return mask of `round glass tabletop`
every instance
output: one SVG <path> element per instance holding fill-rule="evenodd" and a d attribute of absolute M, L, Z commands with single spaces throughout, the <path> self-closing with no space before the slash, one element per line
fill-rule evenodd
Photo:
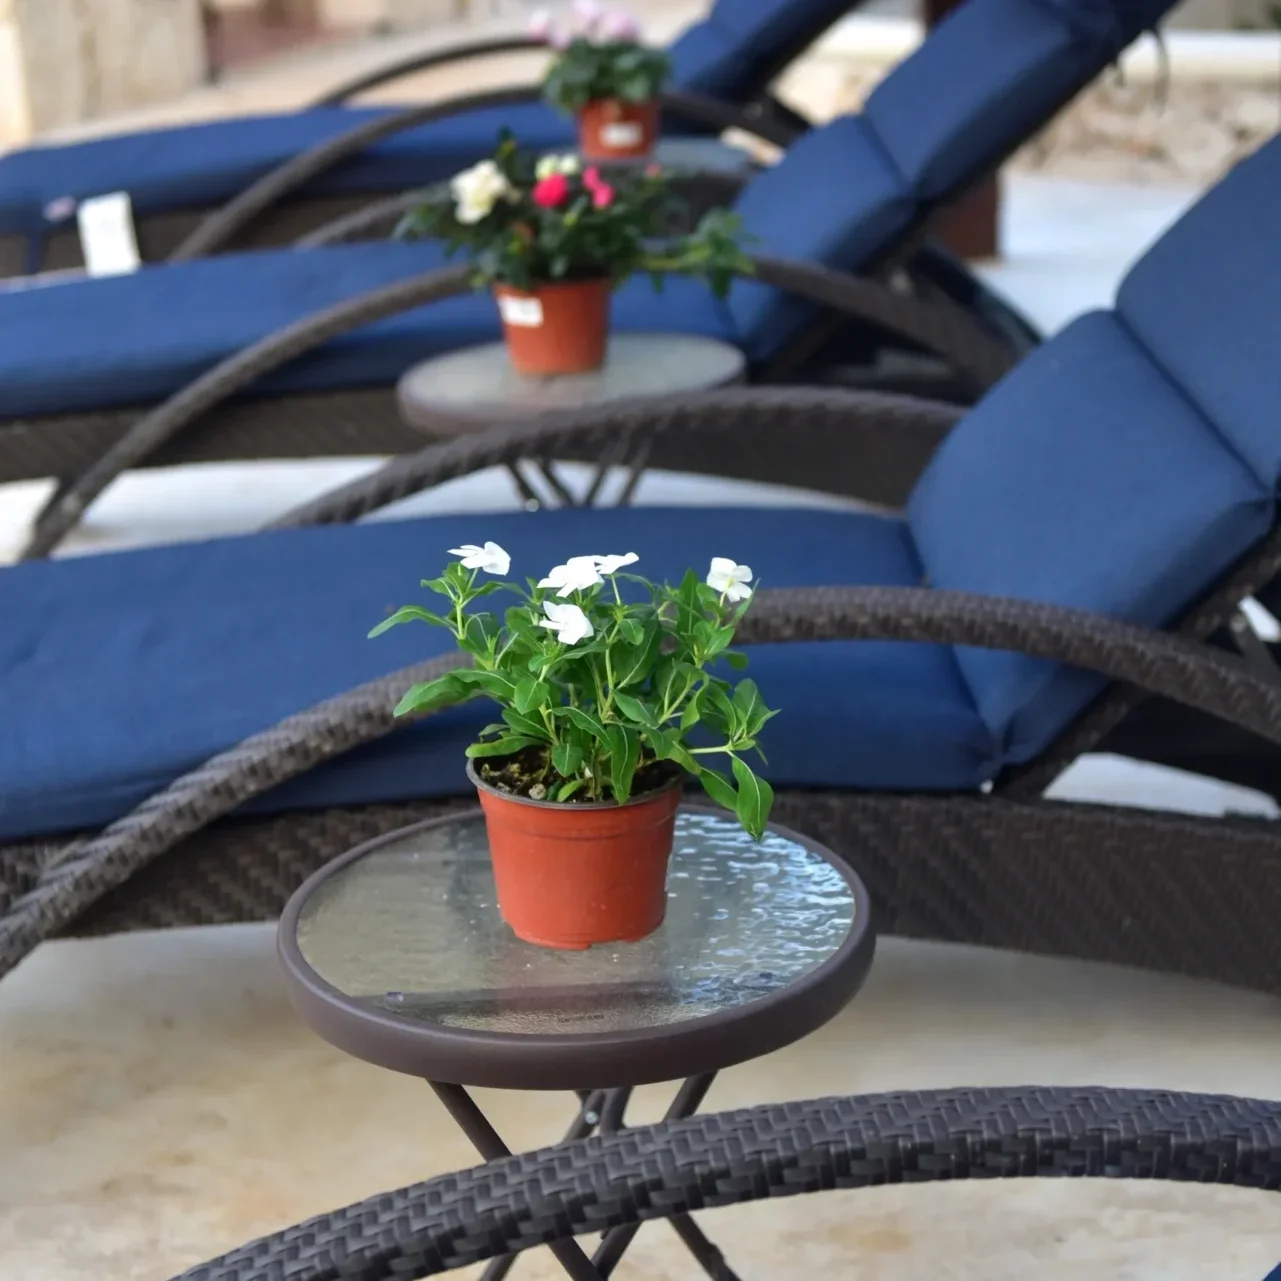
<path fill-rule="evenodd" d="M 814 980 L 847 973 L 856 977 L 840 1005 L 855 993 L 870 960 L 872 938 L 865 893 L 854 875 L 828 858 L 819 847 L 776 828 L 754 843 L 731 816 L 682 808 L 669 872 L 667 917 L 656 933 L 636 943 L 600 945 L 579 953 L 543 949 L 518 940 L 499 915 L 483 822 L 478 814 L 421 825 L 387 837 L 330 865 L 300 889 L 281 924 L 281 953 L 293 988 L 307 988 L 299 1010 L 323 1035 L 363 1058 L 430 1076 L 433 1046 L 507 1042 L 509 1049 L 667 1040 L 682 1026 L 720 1024 L 785 1003 L 791 990 L 805 1002 Z M 817 1026 L 803 1017 L 804 1029 L 758 1051 L 763 1054 Z M 390 1040 L 406 1051 L 387 1061 Z"/>

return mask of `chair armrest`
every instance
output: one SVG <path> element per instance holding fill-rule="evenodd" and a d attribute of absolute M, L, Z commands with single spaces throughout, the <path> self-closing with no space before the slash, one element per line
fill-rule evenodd
<path fill-rule="evenodd" d="M 946 1180 L 1077 1176 L 1210 1183 L 1276 1191 L 1281 1182 L 1281 1104 L 1261 1100 L 1156 1090 L 1026 1087 L 899 1092 L 770 1105 L 667 1122 L 560 1144 L 390 1191 L 262 1238 L 184 1273 L 177 1281 L 264 1281 L 287 1274 L 294 1281 L 333 1281 L 342 1274 L 378 1281 L 425 1277 L 538 1245 L 716 1207 L 831 1190 Z"/>
<path fill-rule="evenodd" d="M 435 485 L 488 468 L 540 457 L 605 464 L 618 458 L 621 445 L 646 451 L 660 439 L 724 441 L 724 458 L 733 460 L 751 441 L 775 433 L 785 437 L 790 449 L 831 460 L 831 473 L 858 477 L 858 498 L 888 504 L 902 499 L 939 443 L 963 414 L 955 406 L 898 396 L 811 387 L 739 387 L 556 414 L 467 434 L 392 460 L 371 474 L 330 491 L 272 521 L 268 529 L 350 522 Z M 834 486 L 833 492 L 849 493 L 845 486 Z"/>
<path fill-rule="evenodd" d="M 502 88 L 404 109 L 362 123 L 294 157 L 249 186 L 225 206 L 208 217 L 174 250 L 167 261 L 183 261 L 205 256 L 219 249 L 265 210 L 331 168 L 394 134 L 468 111 L 525 104 L 541 100 L 541 89 L 537 84 Z M 785 146 L 792 132 L 764 118 L 754 120 L 745 109 L 705 96 L 683 91 L 668 91 L 659 96 L 664 110 L 685 120 L 721 132 L 734 127 L 773 144 Z"/>
<path fill-rule="evenodd" d="M 924 588 L 862 587 L 822 587 L 763 591 L 743 622 L 738 639 L 743 644 L 776 641 L 878 639 L 961 645 L 1014 652 L 1091 671 L 1218 718 L 1281 745 L 1281 680 L 1256 670 L 1235 655 L 1176 634 L 1127 623 L 1092 612 L 1027 601 Z"/>
<path fill-rule="evenodd" d="M 459 62 L 516 52 L 537 51 L 550 52 L 547 43 L 524 34 L 461 43 L 417 54 L 388 63 L 376 70 L 344 82 L 312 102 L 311 107 L 341 106 L 358 94 L 404 77 Z"/>

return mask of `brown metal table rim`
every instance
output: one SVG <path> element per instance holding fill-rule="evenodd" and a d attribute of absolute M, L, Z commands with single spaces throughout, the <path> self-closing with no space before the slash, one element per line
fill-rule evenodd
<path fill-rule="evenodd" d="M 291 899 L 279 925 L 279 951 L 291 1000 L 306 1022 L 329 1042 L 371 1063 L 425 1078 L 485 1161 L 510 1151 L 464 1087 L 574 1090 L 580 1103 L 567 1139 L 622 1130 L 633 1085 L 684 1077 L 666 1116 L 673 1120 L 696 1112 L 719 1070 L 792 1043 L 825 1023 L 855 996 L 870 966 L 874 945 L 868 897 L 857 877 L 816 844 L 776 827 L 757 845 L 722 811 L 682 806 L 671 866 L 668 919 L 649 939 L 576 953 L 551 952 L 518 942 L 498 916 L 480 812 L 421 823 L 354 849 L 310 878 Z M 591 1259 L 573 1240 L 554 1251 L 569 1276 L 584 1281 L 610 1276 L 637 1229 L 607 1232 Z M 677 1216 L 672 1226 L 708 1275 L 720 1281 L 738 1281 L 721 1254 L 688 1216 Z M 507 1275 L 513 1256 L 489 1264 L 488 1281 Z M 604 1021 L 606 1031 L 575 1030 Z"/>
<path fill-rule="evenodd" d="M 431 436 L 454 435 L 573 409 L 704 391 L 739 383 L 746 377 L 746 360 L 739 348 L 711 337 L 681 333 L 617 331 L 611 334 L 606 363 L 601 369 L 578 375 L 532 378 L 515 373 L 503 342 L 478 344 L 426 360 L 408 370 L 396 386 L 401 419 Z M 612 454 L 597 465 L 582 496 L 573 494 L 557 473 L 551 458 L 527 460 L 549 493 L 542 496 L 517 462 L 505 465 L 521 500 L 530 511 L 556 502 L 566 507 L 591 506 L 600 499 L 613 468 L 624 469 L 624 482 L 614 501 L 619 507 L 630 504 L 647 465 L 648 449 L 621 438 Z"/>

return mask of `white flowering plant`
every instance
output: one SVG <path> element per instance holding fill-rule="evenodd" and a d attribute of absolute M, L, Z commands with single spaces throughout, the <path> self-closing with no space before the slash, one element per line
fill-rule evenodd
<path fill-rule="evenodd" d="M 657 97 L 672 72 L 667 52 L 642 44 L 640 24 L 632 15 L 621 9 L 608 7 L 595 0 L 576 0 L 571 23 L 558 20 L 549 10 L 536 10 L 530 21 L 530 34 L 558 51 L 542 83 L 545 101 L 567 115 L 576 114 L 591 102 L 609 99 L 642 104 Z"/>
<path fill-rule="evenodd" d="M 697 778 L 712 798 L 736 813 L 745 830 L 760 839 L 774 798 L 771 787 L 747 764 L 746 754 L 761 755 L 758 736 L 773 716 L 752 679 L 727 680 L 711 668 L 744 669 L 747 658 L 731 648 L 736 629 L 750 605 L 755 590 L 750 568 L 721 557 L 713 560 L 705 578 L 690 570 L 677 586 L 656 584 L 627 570 L 639 560 L 637 554 L 576 556 L 523 587 L 507 579 L 511 558 L 499 545 L 490 542 L 451 549 L 454 559 L 440 576 L 421 584 L 445 602 L 437 610 L 405 605 L 372 630 L 371 638 L 405 622 L 419 621 L 447 629 L 473 665 L 408 689 L 394 711 L 400 717 L 487 696 L 499 706 L 501 720 L 487 726 L 467 751 L 481 779 L 502 791 L 548 802 L 623 802 L 664 786 L 683 771 Z M 484 605 L 497 593 L 512 593 L 519 599 L 500 616 Z"/>
<path fill-rule="evenodd" d="M 753 266 L 742 250 L 739 219 L 725 210 L 710 210 L 690 235 L 663 238 L 680 210 L 668 177 L 654 164 L 636 172 L 605 174 L 596 166 L 582 166 L 575 155 L 550 155 L 536 159 L 520 151 L 511 133 L 503 131 L 494 156 L 455 176 L 444 194 L 429 194 L 400 224 L 395 234 L 403 238 L 430 237 L 442 240 L 450 257 L 464 251 L 473 258 L 477 286 L 501 283 L 526 292 L 538 284 L 607 278 L 619 284 L 638 271 L 648 273 L 657 289 L 668 272 L 704 278 L 717 296 L 725 296 L 736 274 L 750 274 Z"/>

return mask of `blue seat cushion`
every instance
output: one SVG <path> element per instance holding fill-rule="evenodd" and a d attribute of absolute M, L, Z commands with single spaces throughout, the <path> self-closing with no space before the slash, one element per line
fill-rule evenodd
<path fill-rule="evenodd" d="M 228 356 L 277 329 L 342 300 L 444 264 L 444 255 L 437 244 L 384 242 L 311 250 L 250 253 L 144 269 L 135 275 L 66 282 L 11 293 L 2 299 L 7 341 L 0 345 L 0 418 L 145 404 L 160 400 Z M 391 385 L 411 365 L 440 352 L 500 338 L 497 310 L 487 294 L 470 292 L 355 330 L 292 362 L 253 386 L 253 395 Z M 681 331 L 735 340 L 725 308 L 701 282 L 672 277 L 660 295 L 639 276 L 626 283 L 613 298 L 613 320 L 619 329 Z"/>
<path fill-rule="evenodd" d="M 537 575 L 573 554 L 635 550 L 650 577 L 672 579 L 725 553 L 751 565 L 766 585 L 911 584 L 920 571 L 901 521 L 851 513 L 808 510 L 635 508 L 432 518 L 279 532 L 165 548 L 21 565 L 0 572 L 0 796 L 0 840 L 105 824 L 213 754 L 327 697 L 445 650 L 448 636 L 424 625 L 408 625 L 370 642 L 366 630 L 395 607 L 420 598 L 419 579 L 437 572 L 452 545 L 494 538 L 513 553 L 512 577 Z M 770 778 L 780 787 L 973 788 L 993 772 L 990 740 L 947 648 L 883 643 L 800 644 L 753 647 L 750 670 L 770 704 L 782 710 L 764 736 Z M 273 810 L 466 794 L 462 751 L 493 710 L 470 704 L 405 730 L 280 787 L 255 808 Z"/>
<path fill-rule="evenodd" d="M 1037 0 L 967 0 L 931 31 L 927 40 L 879 84 L 864 104 L 863 115 L 906 182 L 923 201 L 938 201 L 1000 162 L 1106 66 L 1112 53 L 1097 41 L 1078 36 L 1063 17 Z"/>
<path fill-rule="evenodd" d="M 1281 225 L 1281 144 L 1274 140 L 1244 161 L 1223 182 L 1209 191 L 1133 268 L 1118 293 L 1118 311 L 1145 348 L 1245 458 L 1270 490 L 1281 482 L 1281 259 L 1277 236 Z"/>
<path fill-rule="evenodd" d="M 289 158 L 371 119 L 392 113 L 388 108 L 330 107 L 145 131 L 65 145 L 30 148 L 0 158 L 0 231 L 31 234 L 40 230 L 46 205 L 66 197 L 81 199 L 118 190 L 128 191 L 137 215 L 220 204 Z M 396 191 L 445 179 L 493 151 L 500 128 L 507 126 L 531 149 L 553 149 L 573 146 L 573 124 L 540 103 L 467 112 L 391 136 L 317 178 L 301 191 L 301 195 Z"/>
<path fill-rule="evenodd" d="M 1028 358 L 953 429 L 918 483 L 909 505 L 909 520 L 931 586 L 1081 608 L 1140 624 L 1165 625 L 1213 584 L 1270 526 L 1273 516 L 1272 490 L 1263 486 L 1175 386 L 1153 365 L 1112 313 L 1096 313 L 1079 320 Z M 1011 761 L 1029 760 L 1046 746 L 1103 686 L 1102 678 L 1022 655 L 960 648 L 957 658 L 984 719 Z"/>
<path fill-rule="evenodd" d="M 860 116 L 844 116 L 811 131 L 791 146 L 778 164 L 753 178 L 735 205 L 753 252 L 811 262 L 837 270 L 860 271 L 889 249 L 914 218 L 917 207 L 902 178 Z M 750 356 L 758 360 L 791 338 L 813 312 L 812 305 L 755 282 L 736 282 L 729 296 L 728 306 Z"/>

